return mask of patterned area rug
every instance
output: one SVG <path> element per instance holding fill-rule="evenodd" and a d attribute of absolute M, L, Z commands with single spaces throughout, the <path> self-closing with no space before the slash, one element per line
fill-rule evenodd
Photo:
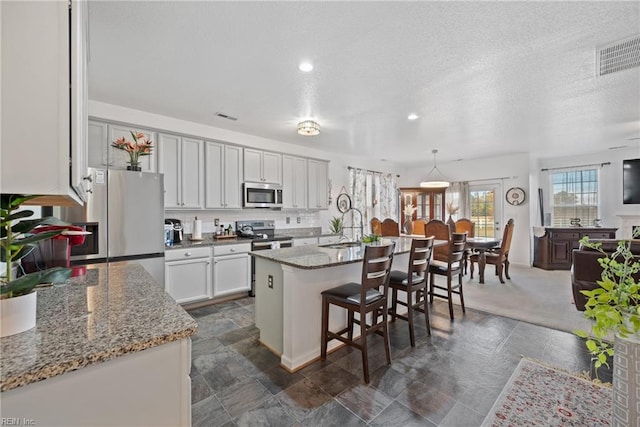
<path fill-rule="evenodd" d="M 611 389 L 540 364 L 528 359 L 523 358 L 517 367 L 482 424 L 483 427 L 494 426 L 611 426 L 612 393 Z"/>

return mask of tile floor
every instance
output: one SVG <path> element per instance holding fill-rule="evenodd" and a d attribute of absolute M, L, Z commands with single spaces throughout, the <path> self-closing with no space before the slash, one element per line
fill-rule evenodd
<path fill-rule="evenodd" d="M 369 341 L 371 381 L 369 385 L 363 383 L 360 351 L 344 347 L 329 355 L 325 362 L 317 362 L 291 375 L 279 366 L 279 359 L 258 342 L 259 331 L 254 325 L 253 298 L 244 298 L 190 311 L 199 324 L 192 346 L 192 426 L 345 426 L 349 425 L 394 426 L 479 426 L 523 355 L 574 372 L 590 371 L 590 358 L 581 339 L 567 333 L 468 309 L 465 316 L 456 305 L 454 322 L 450 321 L 445 303 L 436 301 L 431 309 L 432 335 L 427 336 L 423 314 L 417 313 L 416 348 L 410 347 L 407 322 L 399 320 L 390 325 L 392 365 L 386 366 L 381 336 L 375 336 Z M 610 371 L 601 368 L 599 378 L 610 382 Z"/>

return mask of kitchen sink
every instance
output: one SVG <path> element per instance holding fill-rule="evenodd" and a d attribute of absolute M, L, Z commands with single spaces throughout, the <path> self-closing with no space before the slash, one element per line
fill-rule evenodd
<path fill-rule="evenodd" d="M 323 245 L 318 245 L 321 247 L 331 248 L 336 249 L 342 249 L 352 247 L 357 247 L 361 246 L 361 242 L 344 242 L 340 243 L 335 243 Z"/>

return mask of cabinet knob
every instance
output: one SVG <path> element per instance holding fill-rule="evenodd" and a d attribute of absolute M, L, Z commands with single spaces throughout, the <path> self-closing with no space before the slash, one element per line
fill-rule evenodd
<path fill-rule="evenodd" d="M 235 248 L 231 248 L 230 250 L 231 252 L 235 252 L 237 250 Z"/>
<path fill-rule="evenodd" d="M 82 177 L 82 179 L 90 182 L 93 182 L 92 177 L 91 175 L 87 175 L 87 176 Z"/>
<path fill-rule="evenodd" d="M 90 188 L 86 190 L 86 193 L 93 193 L 93 190 Z"/>
<path fill-rule="evenodd" d="M 184 255 L 187 257 L 191 256 L 193 254 L 190 252 L 186 252 Z"/>

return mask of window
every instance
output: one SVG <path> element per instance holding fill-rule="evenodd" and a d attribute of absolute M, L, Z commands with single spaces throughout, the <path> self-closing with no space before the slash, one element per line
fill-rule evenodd
<path fill-rule="evenodd" d="M 594 219 L 598 218 L 598 169 L 585 169 L 583 170 L 560 171 L 551 173 L 551 184 L 553 197 L 551 203 L 552 221 L 552 225 L 557 227 L 570 226 L 573 219 L 579 219 L 582 225 L 588 225 L 592 224 Z"/>

